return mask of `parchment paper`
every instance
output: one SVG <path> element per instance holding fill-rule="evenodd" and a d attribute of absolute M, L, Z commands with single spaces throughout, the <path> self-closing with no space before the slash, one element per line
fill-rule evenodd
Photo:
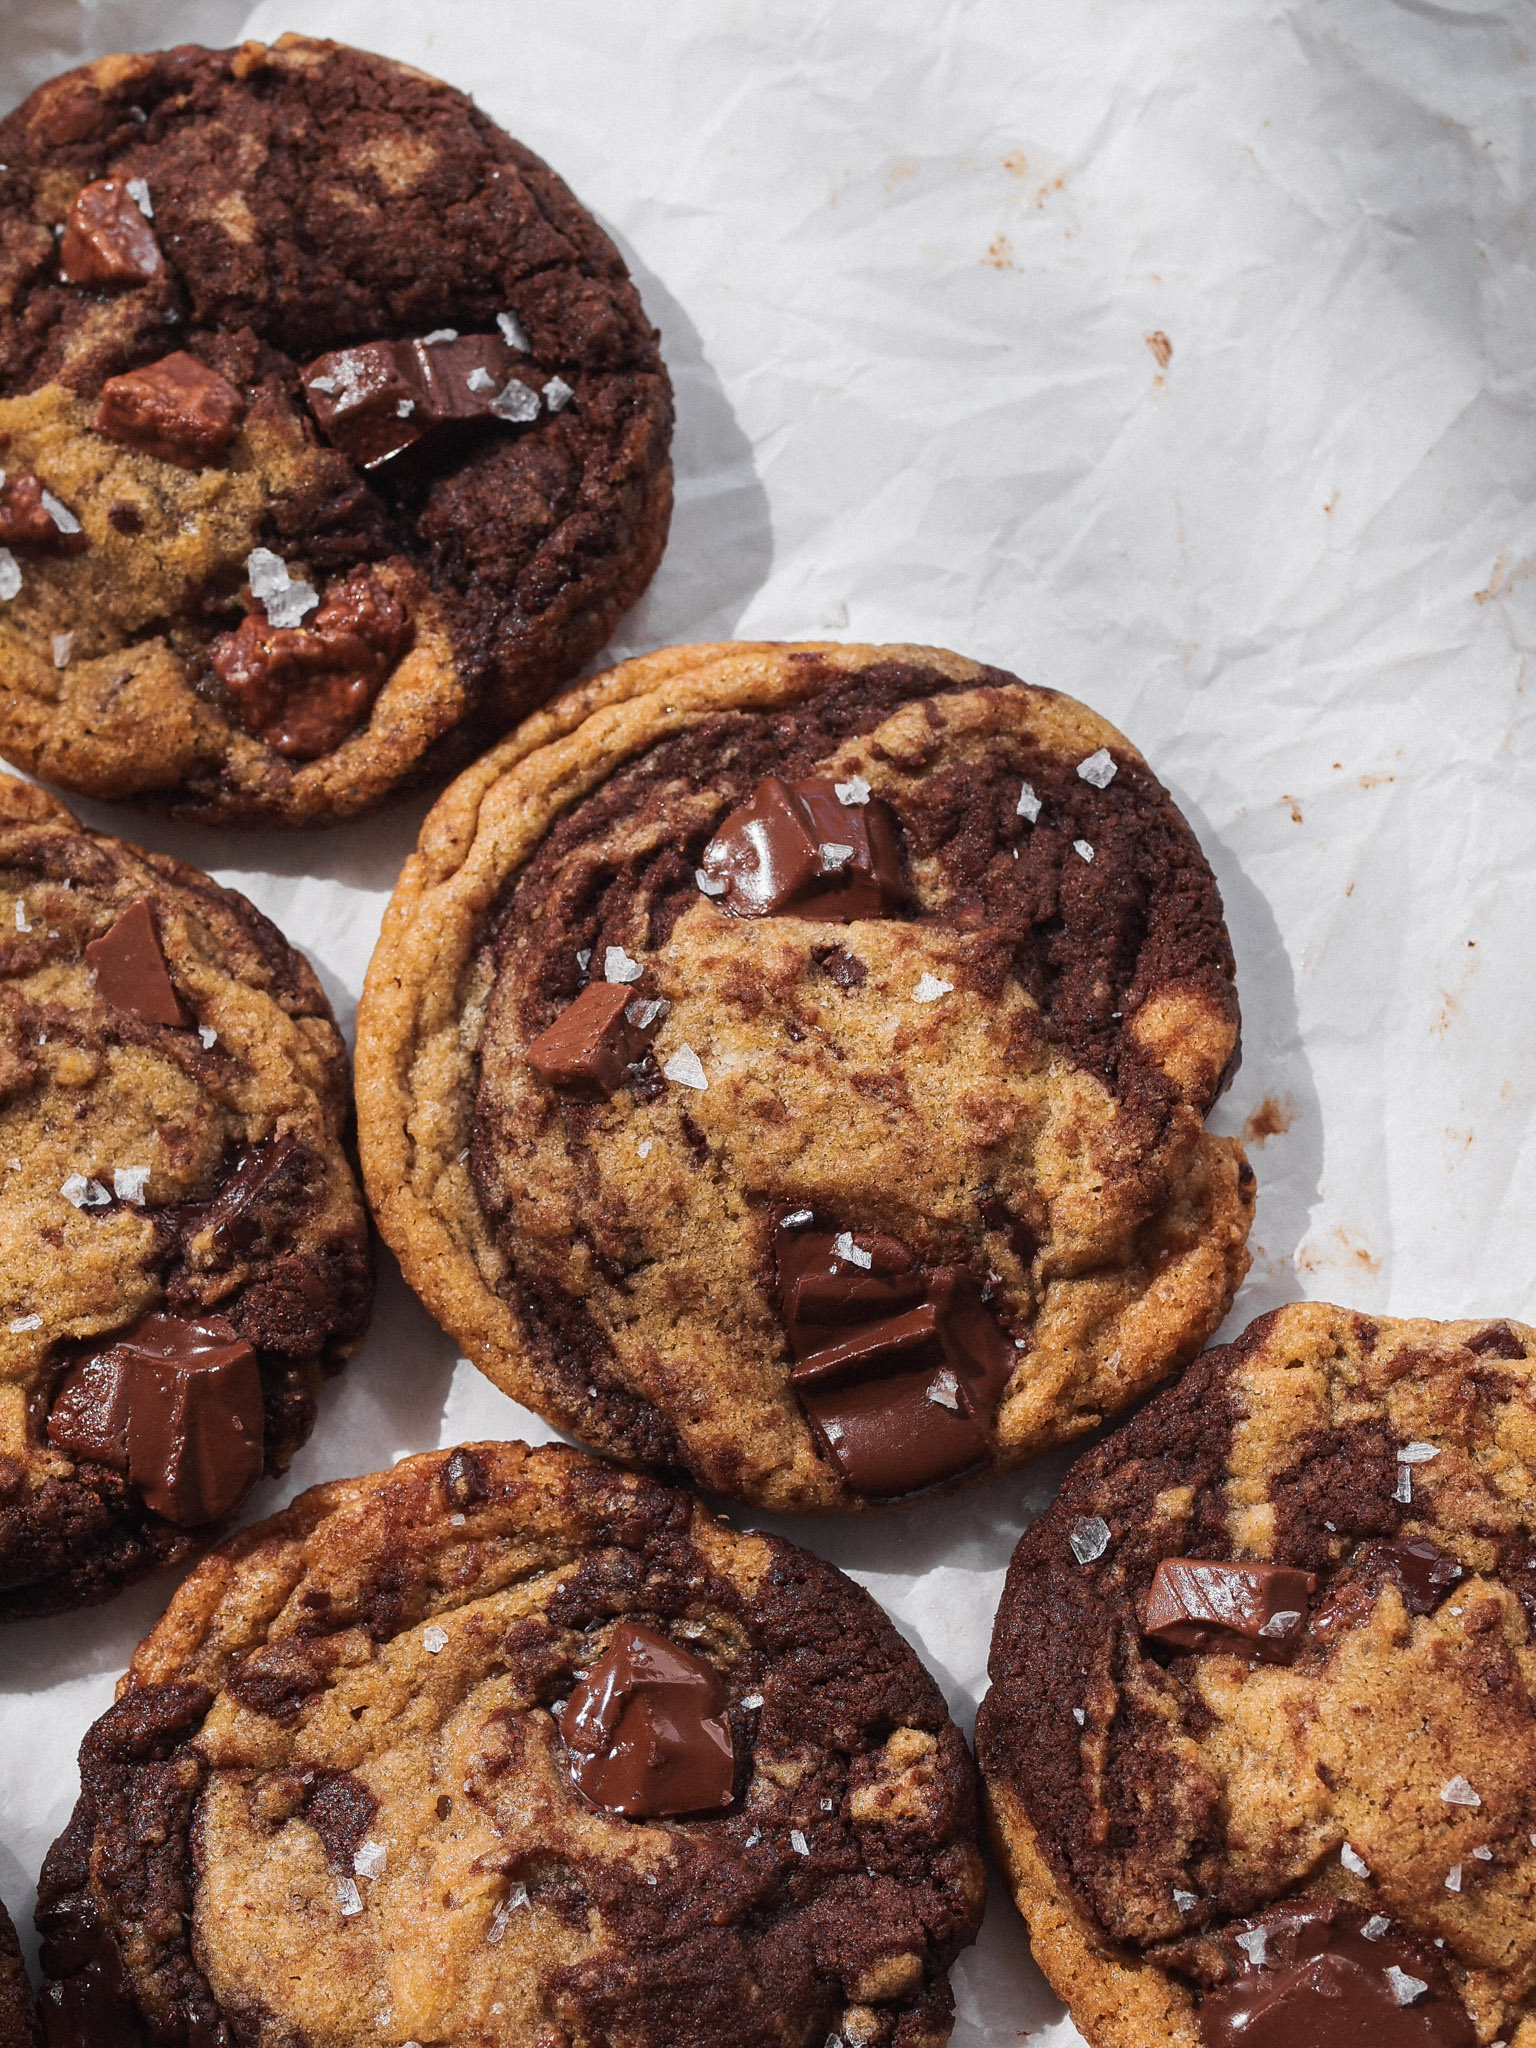
<path fill-rule="evenodd" d="M 612 652 L 735 634 L 934 640 L 1083 697 L 1135 738 L 1188 812 L 1220 877 L 1239 959 L 1247 1060 L 1216 1125 L 1250 1132 L 1261 1190 L 1252 1273 L 1227 1329 L 1302 1295 L 1385 1312 L 1533 1316 L 1536 834 L 1528 683 L 1536 610 L 1533 16 L 1523 7 L 1337 0 L 1234 9 L 1223 0 L 844 0 L 559 0 L 272 0 L 244 24 L 268 40 L 289 27 L 359 42 L 447 77 L 551 161 L 618 237 L 661 332 L 679 395 L 678 508 L 668 557 Z M 1060 1461 L 969 1495 L 860 1522 L 785 1526 L 870 1586 L 926 1660 L 967 1729 L 983 1688 L 990 1621 L 1012 1543 L 1059 1479 Z M 75 1745 L 170 1590 L 162 1580 L 99 1610 L 0 1636 L 0 1892 L 25 1924 L 37 1866 L 76 1796 Z M 190 859 L 247 891 L 311 955 L 348 1026 L 384 901 L 425 806 L 324 835 L 240 837 L 82 805 L 89 820 Z M 468 1368 L 387 1269 L 374 1330 L 286 1481 L 251 1498 L 253 1518 L 313 1481 L 477 1434 L 549 1435 Z M 236 33 L 230 5 L 8 5 L 0 7 L 0 92 L 7 101 L 82 54 Z M 996 1887 L 980 1944 L 957 1968 L 957 2048 L 1076 2037 L 1030 1962 L 1018 1915 Z"/>

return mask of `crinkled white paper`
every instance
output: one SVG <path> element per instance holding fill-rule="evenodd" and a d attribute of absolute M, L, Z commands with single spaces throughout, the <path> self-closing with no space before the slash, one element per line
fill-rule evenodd
<path fill-rule="evenodd" d="M 1401 1313 L 1533 1315 L 1536 845 L 1528 660 L 1536 630 L 1536 207 L 1536 34 L 1523 8 L 1414 0 L 1309 0 L 1238 10 L 1220 0 L 853 0 L 676 1 L 518 0 L 288 0 L 256 9 L 244 32 L 335 34 L 442 74 L 552 162 L 616 235 L 659 327 L 678 392 L 677 511 L 669 555 L 615 651 L 732 635 L 934 640 L 1085 698 L 1136 740 L 1188 811 L 1220 876 L 1238 956 L 1248 1055 L 1218 1126 L 1251 1129 L 1261 1192 L 1252 1274 L 1229 1327 L 1297 1295 Z M 920 1651 L 967 1728 L 982 1689 L 990 1621 L 1013 1540 L 1055 1486 L 1062 1461 L 945 1503 L 790 1530 L 864 1581 Z M 0 1892 L 24 1919 L 38 1864 L 75 1797 L 74 1746 L 169 1592 L 161 1581 L 99 1611 L 0 1635 Z M 244 888 L 307 950 L 348 1022 L 385 899 L 425 805 L 329 834 L 241 837 L 83 805 L 91 820 L 187 857 Z M 376 1326 L 284 1485 L 259 1489 L 253 1515 L 314 1480 L 478 1433 L 549 1434 L 488 1387 L 386 1272 Z M 0 83 L 12 99 L 60 65 L 104 48 L 236 33 L 229 5 L 9 5 Z M 1076 2038 L 1031 1963 L 1018 1917 L 997 1887 L 980 1944 L 957 1968 L 957 2048 Z"/>

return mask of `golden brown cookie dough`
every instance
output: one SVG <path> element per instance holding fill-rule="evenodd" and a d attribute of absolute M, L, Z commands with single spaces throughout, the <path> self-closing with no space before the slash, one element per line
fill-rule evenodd
<path fill-rule="evenodd" d="M 32 1991 L 20 1953 L 13 1925 L 4 1907 L 0 1904 L 0 2048 L 41 2048 L 42 2037 L 37 2021 Z"/>
<path fill-rule="evenodd" d="M 671 393 L 654 334 L 616 249 L 556 176 L 457 92 L 413 69 L 334 43 L 287 35 L 274 44 L 108 57 L 47 82 L 0 124 L 0 750 L 27 769 L 85 795 L 163 803 L 186 815 L 234 822 L 327 823 L 374 807 L 404 787 L 449 774 L 589 662 L 656 571 L 671 514 Z"/>
<path fill-rule="evenodd" d="M 976 1740 L 995 1838 L 1043 1968 L 1092 2048 L 1217 2048 L 1246 2039 L 1321 2048 L 1348 2037 L 1393 2045 L 1536 2042 L 1536 1331 L 1506 1322 L 1389 1320 L 1310 1303 L 1262 1317 L 1072 1468 L 1057 1502 L 1020 1540 L 1000 1608 Z M 1246 1636 L 1191 1647 L 1152 1596 L 1168 1560 L 1291 1566 L 1315 1585 L 1268 1616 L 1239 1600 Z M 1339 1996 L 1374 2001 L 1373 2032 L 1328 2031 L 1328 2000 L 1309 2001 L 1294 1953 L 1297 1928 Z"/>
<path fill-rule="evenodd" d="M 366 1325 L 373 1282 L 366 1219 L 343 1141 L 350 1115 L 346 1050 L 312 969 L 249 902 L 179 862 L 87 830 L 43 791 L 0 775 L 0 1618 L 80 1605 L 192 1552 L 261 1472 L 281 1470 L 312 1427 L 319 1383 L 355 1349 Z"/>
<path fill-rule="evenodd" d="M 1253 1180 L 1237 1144 L 1205 1134 L 1202 1120 L 1235 1060 L 1239 1020 L 1215 881 L 1189 829 L 1134 747 L 1083 705 L 937 649 L 736 644 L 676 649 L 622 665 L 539 715 L 452 785 L 430 816 L 389 908 L 359 1014 L 360 1143 L 374 1213 L 416 1290 L 477 1364 L 511 1395 L 611 1453 L 780 1510 L 846 1509 L 924 1483 L 923 1458 L 845 1475 L 827 1447 L 849 1400 L 884 1402 L 888 1351 L 848 1394 L 790 1385 L 788 1232 L 846 1249 L 830 1291 L 886 1296 L 890 1314 L 972 1317 L 964 1345 L 993 1347 L 972 1387 L 947 1335 L 942 1361 L 912 1325 L 918 1410 L 948 1442 L 944 1474 L 1013 1467 L 1114 1414 L 1193 1355 L 1218 1324 L 1246 1267 Z M 728 915 L 710 844 L 773 776 L 822 783 L 826 826 L 857 835 L 888 806 L 901 866 L 876 916 Z M 570 1012 L 583 987 L 617 979 L 635 998 L 628 1022 L 647 1039 L 610 1094 L 560 1080 L 574 1042 L 603 1021 Z M 828 888 L 860 870 L 852 839 L 826 841 Z M 844 1301 L 831 1314 L 863 1342 L 858 1313 Z"/>
<path fill-rule="evenodd" d="M 52 2048 L 94 2048 L 151 2021 L 154 2039 L 290 2048 L 474 2042 L 488 2048 L 821 2048 L 831 2035 L 864 2048 L 942 2048 L 952 2024 L 948 1966 L 975 1935 L 984 1901 L 972 1765 L 935 1684 L 870 1597 L 826 1563 L 776 1538 L 737 1533 L 687 1496 L 566 1450 L 500 1442 L 412 1457 L 385 1474 L 322 1486 L 210 1555 L 184 1584 L 81 1749 L 81 1800 L 42 1872 L 38 1912 Z M 705 1676 L 735 1764 L 728 1805 L 633 1820 L 577 1790 L 562 1731 L 637 1628 Z"/>

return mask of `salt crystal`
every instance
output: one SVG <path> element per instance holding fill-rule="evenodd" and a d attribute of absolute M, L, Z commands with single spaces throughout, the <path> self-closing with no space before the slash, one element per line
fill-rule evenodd
<path fill-rule="evenodd" d="M 1026 780 L 1022 785 L 1021 792 L 1016 805 L 1016 814 L 1025 818 L 1028 822 L 1033 823 L 1037 821 L 1042 808 L 1041 800 L 1030 783 Z"/>
<path fill-rule="evenodd" d="M 761 1832 L 758 1828 L 754 1827 L 745 1840 L 745 1846 L 749 1848 L 757 1846 L 761 1839 Z"/>
<path fill-rule="evenodd" d="M 606 982 L 625 984 L 636 982 L 640 979 L 643 971 L 640 964 L 635 960 L 620 946 L 609 945 L 604 951 L 604 977 Z"/>
<path fill-rule="evenodd" d="M 1094 849 L 1090 843 L 1082 839 L 1078 839 L 1073 842 L 1073 851 L 1086 863 L 1091 863 L 1094 859 Z"/>
<path fill-rule="evenodd" d="M 1399 2006 L 1409 2006 L 1428 1989 L 1427 1980 L 1418 1979 L 1395 1965 L 1389 1965 L 1385 1972 Z"/>
<path fill-rule="evenodd" d="M 126 181 L 125 189 L 143 216 L 148 220 L 153 220 L 154 216 L 152 203 L 147 182 L 141 178 L 134 178 Z"/>
<path fill-rule="evenodd" d="M 1444 1881 L 1444 1888 L 1454 1892 L 1460 1892 L 1462 1887 L 1462 1867 L 1459 1863 L 1451 1867 Z"/>
<path fill-rule="evenodd" d="M 1351 1873 L 1362 1878 L 1369 1877 L 1370 1871 L 1365 1861 L 1353 1847 L 1347 1842 L 1341 1846 L 1340 1859 L 1343 1867 Z"/>
<path fill-rule="evenodd" d="M 663 1076 L 670 1081 L 702 1092 L 708 1089 L 708 1081 L 699 1055 L 685 1042 L 662 1068 Z"/>
<path fill-rule="evenodd" d="M 1441 1790 L 1440 1797 L 1443 1802 L 1478 1809 L 1482 1803 L 1481 1799 L 1464 1776 L 1457 1774 Z"/>
<path fill-rule="evenodd" d="M 337 1904 L 343 1917 L 348 1917 L 360 1914 L 363 1910 L 363 1902 L 355 1880 L 349 1876 L 337 1880 L 336 1891 Z"/>
<path fill-rule="evenodd" d="M 1074 1719 L 1079 1726 L 1085 1726 L 1086 1720 L 1085 1710 L 1075 1706 L 1071 1711 Z"/>
<path fill-rule="evenodd" d="M 36 1330 L 42 1326 L 43 1320 L 42 1315 L 34 1313 L 11 1321 L 8 1328 L 12 1334 L 20 1334 Z"/>
<path fill-rule="evenodd" d="M 366 1838 L 357 1848 L 353 1860 L 355 1873 L 359 1876 L 375 1879 L 383 1875 L 387 1862 L 387 1845 L 376 1840 Z"/>
<path fill-rule="evenodd" d="M 1412 1503 L 1412 1481 L 1410 1467 L 1404 1466 L 1399 1470 L 1393 1496 L 1397 1503 L 1407 1505 Z"/>
<path fill-rule="evenodd" d="M 764 1704 L 764 1696 L 759 1693 L 753 1693 L 743 1697 L 741 1704 L 744 1710 L 754 1711 L 762 1708 Z"/>
<path fill-rule="evenodd" d="M 211 1049 L 217 1041 L 217 1029 L 209 1025 L 199 1025 L 198 1030 L 200 1039 L 205 1050 Z"/>
<path fill-rule="evenodd" d="M 871 793 L 870 785 L 860 776 L 855 774 L 846 782 L 834 783 L 834 791 L 838 801 L 845 806 L 860 806 L 868 803 Z"/>
<path fill-rule="evenodd" d="M 1172 1895 L 1175 1903 L 1179 1910 L 1186 1913 L 1192 1910 L 1198 1903 L 1198 1896 L 1190 1891 L 1174 1888 Z"/>
<path fill-rule="evenodd" d="M 872 1269 L 872 1254 L 856 1244 L 850 1231 L 845 1230 L 834 1237 L 832 1249 L 834 1256 L 845 1263 L 851 1264 L 865 1270 Z"/>
<path fill-rule="evenodd" d="M 446 1647 L 449 1639 L 447 1630 L 437 1624 L 429 1624 L 422 1632 L 423 1647 L 431 1654 L 438 1654 Z"/>
<path fill-rule="evenodd" d="M 802 1831 L 795 1829 L 790 1832 L 790 1844 L 794 1853 L 803 1857 L 808 1857 L 811 1853 L 807 1839 Z"/>
<path fill-rule="evenodd" d="M 926 1399 L 953 1412 L 959 1411 L 959 1382 L 952 1370 L 945 1368 L 939 1372 L 926 1390 Z"/>
<path fill-rule="evenodd" d="M 554 376 L 543 387 L 543 396 L 551 413 L 557 413 L 570 403 L 575 395 L 574 389 L 560 377 Z"/>
<path fill-rule="evenodd" d="M 810 1224 L 814 1219 L 814 1211 L 808 1208 L 800 1208 L 789 1213 L 781 1219 L 781 1227 L 790 1228 L 800 1228 Z"/>
<path fill-rule="evenodd" d="M 14 906 L 16 928 L 19 932 L 30 933 L 33 929 L 27 917 L 24 899 L 18 899 Z"/>
<path fill-rule="evenodd" d="M 521 352 L 531 352 L 532 344 L 529 336 L 515 313 L 508 311 L 497 313 L 497 324 L 507 345 Z"/>
<path fill-rule="evenodd" d="M 931 1003 L 953 991 L 953 985 L 935 976 L 930 972 L 925 971 L 913 992 L 912 1000 L 921 1003 Z"/>
<path fill-rule="evenodd" d="M 1440 1455 L 1439 1447 L 1423 1441 L 1413 1441 L 1399 1447 L 1396 1455 L 1398 1462 L 1407 1465 L 1415 1465 L 1429 1462 Z"/>
<path fill-rule="evenodd" d="M 318 592 L 307 582 L 292 580 L 286 562 L 270 550 L 258 548 L 251 551 L 246 558 L 246 569 L 253 597 L 264 606 L 269 623 L 278 628 L 296 627 L 319 602 Z"/>
<path fill-rule="evenodd" d="M 1069 1534 L 1069 1542 L 1075 1557 L 1080 1564 L 1090 1563 L 1103 1556 L 1109 1545 L 1111 1534 L 1109 1526 L 1102 1517 L 1094 1517 L 1080 1520 L 1074 1524 Z"/>
<path fill-rule="evenodd" d="M 461 1527 L 465 1526 L 466 1520 L 466 1516 L 461 1512 L 457 1512 L 449 1517 L 450 1525 L 457 1527 Z"/>
<path fill-rule="evenodd" d="M 1493 1861 L 1493 1855 L 1491 1848 L 1484 1846 L 1477 1846 L 1472 1853 L 1475 1859 L 1483 1861 Z"/>
<path fill-rule="evenodd" d="M 700 891 L 710 897 L 714 898 L 724 894 L 729 886 L 727 881 L 712 879 L 702 867 L 695 870 L 696 883 Z"/>
<path fill-rule="evenodd" d="M 655 1020 L 671 1007 L 666 1001 L 659 999 L 639 999 L 626 1005 L 624 1013 L 627 1020 L 639 1030 L 648 1029 Z"/>
<path fill-rule="evenodd" d="M 850 845 L 837 842 L 826 842 L 818 847 L 824 873 L 835 873 L 853 858 L 855 849 Z"/>
<path fill-rule="evenodd" d="M 67 535 L 77 534 L 82 530 L 80 520 L 52 493 L 44 488 L 40 495 L 41 503 L 58 531 Z"/>
<path fill-rule="evenodd" d="M 334 393 L 337 389 L 337 380 L 333 377 L 322 374 L 307 379 L 310 388 L 318 390 L 328 395 Z"/>
<path fill-rule="evenodd" d="M 490 410 L 497 416 L 513 423 L 527 423 L 536 418 L 540 410 L 540 400 L 538 394 L 516 379 L 512 379 L 498 395 L 490 401 Z"/>
<path fill-rule="evenodd" d="M 1107 787 L 1117 774 L 1117 767 L 1107 749 L 1101 747 L 1077 765 L 1077 774 L 1082 780 L 1101 790 Z"/>
<path fill-rule="evenodd" d="M 466 379 L 467 388 L 473 391 L 489 390 L 493 388 L 494 380 L 488 371 L 481 365 L 477 365 L 468 375 Z"/>
<path fill-rule="evenodd" d="M 648 1158 L 653 1148 L 653 1140 L 645 1139 L 640 1142 L 637 1147 L 638 1157 L 643 1161 Z"/>
<path fill-rule="evenodd" d="M 112 1197 L 100 1182 L 78 1174 L 71 1175 L 62 1185 L 60 1191 L 76 1208 L 101 1206 L 110 1203 Z"/>
<path fill-rule="evenodd" d="M 1363 1938 L 1372 1941 L 1378 1940 L 1390 1929 L 1391 1923 L 1386 1916 L 1377 1914 L 1371 1917 L 1360 1930 Z"/>
<path fill-rule="evenodd" d="M 576 956 L 578 967 L 582 972 L 586 972 L 590 965 L 593 949 L 587 948 L 578 951 Z"/>
<path fill-rule="evenodd" d="M 407 418 L 413 414 L 415 409 L 415 400 L 408 398 L 404 398 L 397 401 L 395 410 L 398 417 Z"/>
<path fill-rule="evenodd" d="M 52 635 L 52 646 L 53 660 L 55 668 L 61 670 L 67 667 L 71 656 L 75 636 L 73 632 L 65 632 Z"/>
<path fill-rule="evenodd" d="M 1302 1620 L 1301 1611 L 1289 1610 L 1278 1610 L 1262 1624 L 1258 1634 L 1262 1637 L 1271 1638 L 1284 1636 Z"/>
<path fill-rule="evenodd" d="M 443 327 L 432 331 L 423 337 L 423 345 L 433 345 L 441 343 L 451 342 L 459 338 L 459 331 L 450 327 Z"/>
<path fill-rule="evenodd" d="M 113 1169 L 113 1190 L 118 1200 L 142 1206 L 145 1200 L 145 1190 L 150 1171 L 148 1165 Z"/>
<path fill-rule="evenodd" d="M 500 1943 L 512 1913 L 528 1905 L 529 1897 L 526 1884 L 519 1882 L 511 1887 L 507 1897 L 496 1909 L 486 1935 L 487 1943 L 494 1945 Z"/>
<path fill-rule="evenodd" d="M 1266 1963 L 1267 1935 L 1265 1929 L 1252 1929 L 1236 1935 L 1236 1943 L 1247 1955 L 1252 1966 L 1256 1968 L 1264 1967 Z"/>

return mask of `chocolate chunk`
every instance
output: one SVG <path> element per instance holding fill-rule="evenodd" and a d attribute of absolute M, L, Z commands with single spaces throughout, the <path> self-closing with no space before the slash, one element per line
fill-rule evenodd
<path fill-rule="evenodd" d="M 787 914 L 838 922 L 881 915 L 910 901 L 889 807 L 876 798 L 858 806 L 840 803 L 832 780 L 812 778 L 792 783 L 770 776 L 760 783 L 751 800 L 728 814 L 701 857 L 704 877 L 725 888 L 714 900 L 723 913 L 737 917 Z"/>
<path fill-rule="evenodd" d="M 1325 1601 L 1311 1619 L 1310 1632 L 1324 1638 L 1340 1634 L 1367 1621 L 1383 1586 L 1390 1580 L 1397 1585 L 1407 1612 L 1420 1616 L 1432 1613 L 1464 1575 L 1462 1566 L 1425 1538 L 1405 1538 L 1392 1541 L 1366 1542 L 1335 1579 Z"/>
<path fill-rule="evenodd" d="M 37 475 L 28 471 L 5 476 L 0 486 L 0 544 L 28 547 L 51 552 L 81 552 L 90 544 L 73 513 L 57 499 L 52 500 L 57 511 L 51 510 L 47 501 L 52 495 Z M 66 524 L 60 525 L 60 514 Z"/>
<path fill-rule="evenodd" d="M 892 1373 L 862 1383 L 826 1390 L 820 1388 L 800 1390 L 802 1404 L 853 1491 L 867 1498 L 891 1498 L 919 1491 L 983 1462 L 991 1446 L 985 1426 L 965 1407 L 953 1373 L 940 1363 L 916 1372 Z"/>
<path fill-rule="evenodd" d="M 867 1233 L 842 1236 L 782 1223 L 775 1228 L 773 1243 L 779 1305 L 793 1355 L 802 1360 L 843 1339 L 848 1324 L 878 1321 L 923 1300 L 923 1276 L 907 1249 L 894 1239 Z M 835 1247 L 841 1242 L 846 1248 L 841 1256 Z"/>
<path fill-rule="evenodd" d="M 1206 1993 L 1199 2007 L 1198 2022 L 1203 2048 L 1339 2048 L 1346 2043 L 1363 2048 L 1473 2048 L 1477 2031 L 1434 1950 L 1409 1942 L 1390 1929 L 1373 1941 L 1363 1936 L 1364 1914 L 1335 1900 L 1275 1908 L 1222 1931 L 1222 1945 L 1235 1979 Z"/>
<path fill-rule="evenodd" d="M 666 1014 L 667 1004 L 635 996 L 633 985 L 593 981 L 527 1049 L 527 1061 L 543 1079 L 562 1090 L 589 1097 L 611 1097 L 623 1078 L 625 1069 L 642 1056 L 652 1042 Z"/>
<path fill-rule="evenodd" d="M 105 179 L 86 184 L 77 194 L 59 245 L 60 277 L 65 284 L 137 285 L 159 276 L 164 266 L 156 235 L 122 180 Z"/>
<path fill-rule="evenodd" d="M 1143 1624 L 1145 1636 L 1183 1649 L 1236 1651 L 1270 1663 L 1290 1660 L 1304 1632 L 1309 1597 L 1316 1587 L 1316 1575 L 1263 1561 L 1227 1562 L 1177 1558 L 1160 1561 L 1148 1596 Z"/>
<path fill-rule="evenodd" d="M 185 1028 L 193 1021 L 174 989 L 148 900 L 140 896 L 104 934 L 88 943 L 84 954 L 88 966 L 94 973 L 96 990 L 104 1001 L 149 1023 Z"/>
<path fill-rule="evenodd" d="M 105 2044 L 134 2042 L 143 2038 L 136 2018 L 137 2008 L 117 1944 L 88 1894 L 82 1894 L 68 1911 L 51 1913 L 43 1944 L 43 1962 L 49 1978 L 39 2000 L 48 2048 L 105 2048 Z"/>
<path fill-rule="evenodd" d="M 586 1803 L 635 1818 L 682 1814 L 729 1806 L 734 1792 L 735 1760 L 724 1683 L 711 1665 L 650 1628 L 621 1621 L 605 1654 L 571 1693 L 561 1723 L 574 1785 Z"/>
<path fill-rule="evenodd" d="M 250 612 L 234 633 L 220 636 L 212 644 L 209 659 L 241 724 L 284 756 L 310 760 L 335 749 L 366 718 L 389 673 L 408 645 L 411 625 L 404 604 L 374 577 L 360 569 L 331 589 L 306 626 L 274 628 L 260 612 Z"/>
<path fill-rule="evenodd" d="M 515 377 L 516 353 L 498 336 L 479 334 L 442 341 L 371 342 L 323 354 L 301 373 L 309 403 L 323 435 L 364 469 L 377 467 L 428 437 L 440 438 L 442 429 L 495 420 L 525 424 L 541 409 L 538 393 Z"/>
<path fill-rule="evenodd" d="M 109 1347 L 81 1363 L 65 1378 L 48 1419 L 48 1437 L 58 1448 L 125 1472 L 152 1511 L 185 1528 L 219 1519 L 232 1510 L 263 1470 L 263 1395 L 255 1351 L 220 1317 L 192 1321 L 151 1313 Z"/>
<path fill-rule="evenodd" d="M 835 946 L 812 947 L 811 956 L 814 964 L 846 993 L 858 988 L 867 978 L 868 970 L 864 962 L 843 948 Z"/>
<path fill-rule="evenodd" d="M 185 468 L 199 469 L 233 442 L 246 409 L 244 397 L 231 383 L 185 351 L 177 351 L 152 365 L 105 380 L 95 428 L 110 438 Z"/>
<path fill-rule="evenodd" d="M 355 1856 L 378 1811 L 378 1799 L 361 1779 L 345 1769 L 320 1767 L 309 1778 L 304 1811 L 306 1820 L 320 1837 L 331 1864 L 351 1876 Z"/>
<path fill-rule="evenodd" d="M 227 1161 L 219 1187 L 208 1201 L 182 1204 L 169 1214 L 177 1227 L 188 1239 L 204 1238 L 209 1252 L 219 1259 L 250 1252 L 262 1234 L 262 1211 L 274 1197 L 291 1199 L 304 1193 L 315 1157 L 286 1132 L 270 1141 L 240 1146 Z M 199 1263 L 207 1256 L 200 1248 Z"/>

